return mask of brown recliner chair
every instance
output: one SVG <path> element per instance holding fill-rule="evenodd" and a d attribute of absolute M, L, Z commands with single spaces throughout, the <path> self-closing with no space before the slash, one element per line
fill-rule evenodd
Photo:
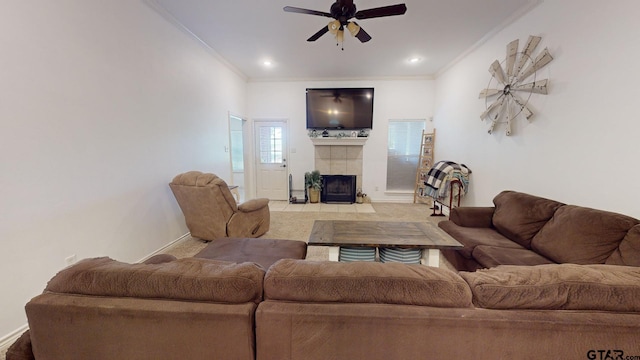
<path fill-rule="evenodd" d="M 187 226 L 193 237 L 210 241 L 224 237 L 253 238 L 261 236 L 269 230 L 270 222 L 270 214 L 268 206 L 269 199 L 263 198 L 253 199 L 238 205 L 225 181 L 213 174 L 196 171 L 191 171 L 176 176 L 169 185 L 185 217 Z"/>

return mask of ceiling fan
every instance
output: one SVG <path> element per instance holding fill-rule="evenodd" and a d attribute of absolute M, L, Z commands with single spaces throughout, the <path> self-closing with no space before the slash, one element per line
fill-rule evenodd
<path fill-rule="evenodd" d="M 353 18 L 360 20 L 388 16 L 403 15 L 407 9 L 405 4 L 399 4 L 357 11 L 356 6 L 352 0 L 337 0 L 331 5 L 330 12 L 325 12 L 294 7 L 288 6 L 284 6 L 284 11 L 289 12 L 329 17 L 334 19 L 330 23 L 306 40 L 310 42 L 315 41 L 327 32 L 334 34 L 339 43 L 343 43 L 344 29 L 346 27 L 352 35 L 364 43 L 371 40 L 371 36 L 354 21 L 348 21 Z"/>
<path fill-rule="evenodd" d="M 338 91 L 336 90 L 331 93 L 333 94 L 327 95 L 322 95 L 319 97 L 332 97 L 333 99 L 332 101 L 335 103 L 342 103 L 342 99 L 341 98 L 342 94 Z"/>

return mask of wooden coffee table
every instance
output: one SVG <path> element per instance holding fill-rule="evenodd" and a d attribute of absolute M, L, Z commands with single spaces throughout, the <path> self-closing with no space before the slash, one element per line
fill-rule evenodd
<path fill-rule="evenodd" d="M 348 247 L 352 248 L 363 247 L 386 248 L 422 249 L 422 264 L 436 267 L 439 266 L 440 249 L 455 248 L 461 248 L 463 245 L 454 239 L 431 222 L 396 222 L 362 221 L 316 220 L 309 238 L 308 245 L 313 246 L 329 246 L 329 260 L 338 261 L 340 247 Z"/>

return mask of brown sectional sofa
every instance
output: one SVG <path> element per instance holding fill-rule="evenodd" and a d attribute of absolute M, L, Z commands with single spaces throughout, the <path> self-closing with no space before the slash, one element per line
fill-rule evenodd
<path fill-rule="evenodd" d="M 47 359 L 264 359 L 445 359 L 458 358 L 491 359 L 640 359 L 640 222 L 628 216 L 570 205 L 508 190 L 495 197 L 493 207 L 456 208 L 440 226 L 466 246 L 460 251 L 445 254 L 461 271 L 392 263 L 345 263 L 284 259 L 266 269 L 254 263 L 236 263 L 198 258 L 176 260 L 173 256 L 157 256 L 142 264 L 126 264 L 106 258 L 86 259 L 52 277 L 44 292 L 25 305 L 30 329 L 10 348 L 6 360 Z"/>
<path fill-rule="evenodd" d="M 462 250 L 443 250 L 444 257 L 459 270 L 467 271 L 504 265 L 536 265 L 560 263 L 625 265 L 630 266 L 640 266 L 640 220 L 620 214 L 562 203 L 527 194 L 511 191 L 504 191 L 494 197 L 494 207 L 464 207 L 454 208 L 451 212 L 449 220 L 440 222 L 438 226 L 464 245 Z"/>
<path fill-rule="evenodd" d="M 283 259 L 266 270 L 251 263 L 237 264 L 205 259 L 185 259 L 149 264 L 125 264 L 105 258 L 85 260 L 55 276 L 44 291 L 25 306 L 31 330 L 9 351 L 7 359 L 279 359 L 440 359 L 461 358 L 486 359 L 595 359 L 598 351 L 620 351 L 629 356 L 640 355 L 640 268 L 627 266 L 559 264 L 532 266 L 502 266 L 492 269 L 457 273 L 443 268 L 387 263 L 346 263 Z"/>

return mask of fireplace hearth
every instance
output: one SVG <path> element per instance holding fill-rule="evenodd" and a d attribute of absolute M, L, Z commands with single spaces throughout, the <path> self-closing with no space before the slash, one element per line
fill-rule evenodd
<path fill-rule="evenodd" d="M 356 199 L 356 175 L 322 175 L 322 181 L 323 185 L 321 195 L 321 202 L 326 203 L 354 203 Z"/>

